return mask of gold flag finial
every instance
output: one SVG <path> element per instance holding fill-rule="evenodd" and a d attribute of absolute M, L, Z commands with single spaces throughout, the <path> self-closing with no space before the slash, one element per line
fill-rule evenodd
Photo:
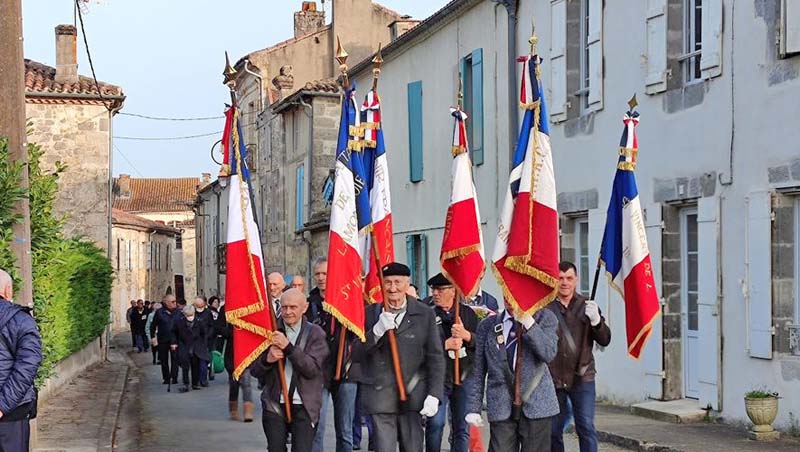
<path fill-rule="evenodd" d="M 339 70 L 341 74 L 342 78 L 342 84 L 345 89 L 349 89 L 349 81 L 347 73 L 348 67 L 346 63 L 349 55 L 342 46 L 340 38 L 337 34 L 337 48 L 335 57 L 339 64 Z"/>
<path fill-rule="evenodd" d="M 628 101 L 629 111 L 633 111 L 638 105 L 637 99 L 636 98 L 636 94 L 634 93 L 633 97 Z"/>
<path fill-rule="evenodd" d="M 223 83 L 227 85 L 233 82 L 237 72 L 231 65 L 227 51 L 225 51 L 225 62 L 226 60 L 225 68 L 223 72 L 224 79 Z"/>
<path fill-rule="evenodd" d="M 383 61 L 381 50 L 382 47 L 380 42 L 378 48 L 378 49 L 372 61 L 373 65 L 373 91 L 376 91 L 379 77 L 381 72 L 381 68 Z"/>
<path fill-rule="evenodd" d="M 535 19 L 533 16 L 531 19 L 531 24 L 532 26 L 531 31 L 531 35 L 528 41 L 530 45 L 530 52 L 532 55 L 536 54 L 536 49 L 538 42 L 538 38 L 536 35 L 535 30 L 536 26 L 535 23 Z"/>

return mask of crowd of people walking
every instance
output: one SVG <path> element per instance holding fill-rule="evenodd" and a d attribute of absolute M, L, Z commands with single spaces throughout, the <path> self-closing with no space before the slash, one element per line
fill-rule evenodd
<path fill-rule="evenodd" d="M 595 369 L 592 351 L 595 342 L 604 347 L 610 343 L 610 331 L 596 304 L 575 291 L 579 279 L 574 264 L 562 262 L 557 298 L 546 308 L 530 316 L 515 319 L 492 295 L 480 289 L 475 296 L 459 300 L 453 284 L 441 273 L 427 280 L 431 295 L 421 300 L 410 282 L 410 268 L 397 262 L 383 267 L 385 303 L 366 306 L 366 339 L 364 343 L 324 309 L 327 281 L 327 259 L 313 262 L 313 289 L 305 294 L 306 282 L 300 274 L 287 279 L 278 272 L 267 275 L 268 298 L 279 322 L 269 348 L 237 379 L 233 377 L 233 326 L 226 321 L 225 306 L 217 297 L 198 297 L 189 305 L 168 294 L 161 302 L 132 301 L 128 313 L 133 351 L 144 354 L 150 346 L 154 364 L 160 364 L 163 383 L 183 393 L 204 389 L 216 372 L 227 371 L 229 419 L 251 423 L 256 417 L 253 392 L 260 389 L 262 427 L 269 452 L 307 452 L 368 450 L 386 452 L 439 452 L 445 440 L 452 452 L 485 451 L 480 429 L 488 417 L 490 437 L 488 451 L 563 451 L 562 431 L 573 417 L 582 452 L 598 450 L 594 427 Z M 395 335 L 406 399 L 401 403 L 388 336 Z M 336 444 L 325 444 L 326 420 L 332 415 Z M 515 407 L 513 386 L 518 376 L 523 392 L 521 404 Z M 285 393 L 280 382 L 280 361 L 288 388 Z M 338 375 L 336 367 L 338 350 L 343 350 Z M 365 426 L 368 434 L 365 445 L 361 437 Z M 458 318 L 455 314 L 456 303 L 460 303 Z"/>

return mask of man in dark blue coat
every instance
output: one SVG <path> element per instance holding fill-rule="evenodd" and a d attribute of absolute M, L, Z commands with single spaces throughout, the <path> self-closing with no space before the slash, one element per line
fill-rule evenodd
<path fill-rule="evenodd" d="M 29 448 L 30 429 L 29 424 L 31 416 L 35 412 L 36 396 L 34 381 L 42 359 L 41 339 L 34 319 L 25 309 L 9 301 L 13 296 L 12 278 L 5 272 L 0 269 L 0 451 L 11 452 L 27 452 Z"/>
<path fill-rule="evenodd" d="M 163 384 L 168 384 L 168 383 L 177 384 L 177 375 L 178 369 L 177 356 L 176 352 L 177 348 L 172 346 L 173 340 L 174 321 L 178 315 L 176 300 L 173 295 L 166 295 L 163 299 L 163 306 L 160 310 L 156 312 L 150 327 L 150 331 L 152 339 L 151 345 L 158 348 L 158 358 L 161 363 Z"/>

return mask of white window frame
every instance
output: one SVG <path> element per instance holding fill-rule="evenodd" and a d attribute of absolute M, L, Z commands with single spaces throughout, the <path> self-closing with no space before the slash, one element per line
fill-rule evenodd
<path fill-rule="evenodd" d="M 588 296 L 591 289 L 591 276 L 590 253 L 588 241 L 589 231 L 589 223 L 588 216 L 579 218 L 574 221 L 575 264 L 579 273 L 579 282 L 578 291 L 584 295 Z M 586 228 L 586 234 L 585 241 L 581 239 L 581 227 L 583 224 Z M 584 258 L 586 261 L 586 269 L 583 268 L 582 263 Z M 584 246 L 586 250 L 585 256 L 581 251 Z"/>
<path fill-rule="evenodd" d="M 590 63 L 589 36 L 589 21 L 590 9 L 589 2 L 592 0 L 580 0 L 580 23 L 579 40 L 580 44 L 579 63 L 579 90 L 574 94 L 580 98 L 580 110 L 581 114 L 585 113 L 591 110 L 589 107 L 589 95 L 591 87 Z"/>
<path fill-rule="evenodd" d="M 683 48 L 684 54 L 678 57 L 683 75 L 684 85 L 688 85 L 700 82 L 705 78 L 701 69 L 702 46 L 703 6 L 703 0 L 683 0 Z M 699 42 L 695 37 L 699 26 L 701 30 Z M 697 9 L 700 9 L 699 23 L 695 14 Z"/>
<path fill-rule="evenodd" d="M 687 301 L 686 321 L 685 324 L 688 329 L 690 324 L 689 303 L 689 296 L 690 292 L 696 295 L 697 322 L 696 327 L 693 331 L 699 331 L 699 241 L 698 208 L 687 208 L 680 211 L 680 229 L 681 251 L 681 297 Z M 698 260 L 696 261 L 698 265 L 696 279 L 696 288 L 692 291 L 689 290 L 689 267 L 688 232 L 688 216 L 695 215 L 695 224 L 698 225 L 698 246 L 693 252 Z"/>

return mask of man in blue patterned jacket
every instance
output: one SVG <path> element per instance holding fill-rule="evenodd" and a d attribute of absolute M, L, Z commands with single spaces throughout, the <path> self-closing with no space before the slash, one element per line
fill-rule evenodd
<path fill-rule="evenodd" d="M 4 271 L 0 269 L 0 451 L 9 452 L 27 452 L 29 448 L 30 429 L 29 424 L 31 418 L 35 416 L 37 402 L 34 381 L 42 359 L 41 339 L 34 319 L 26 310 L 10 301 L 13 295 L 12 278 Z"/>
<path fill-rule="evenodd" d="M 489 452 L 550 452 L 550 440 L 551 418 L 560 412 L 552 379 L 547 364 L 556 356 L 558 341 L 557 331 L 558 321 L 554 314 L 546 309 L 515 320 L 508 309 L 496 315 L 485 318 L 478 327 L 476 334 L 476 349 L 472 374 L 465 383 L 467 395 L 467 422 L 480 427 L 483 421 L 480 414 L 485 390 L 490 431 Z M 516 367 L 521 359 L 520 386 L 521 407 L 514 407 Z M 521 347 L 520 354 L 517 354 L 517 347 Z"/>

